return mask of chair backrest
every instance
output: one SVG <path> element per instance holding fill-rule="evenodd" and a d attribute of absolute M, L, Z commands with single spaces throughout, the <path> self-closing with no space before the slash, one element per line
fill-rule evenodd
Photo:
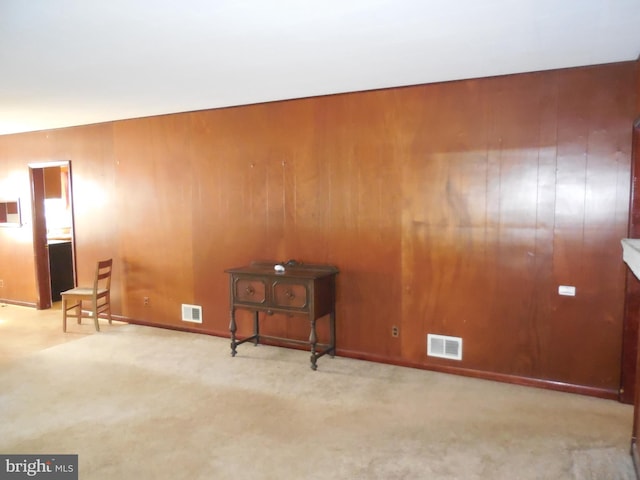
<path fill-rule="evenodd" d="M 112 258 L 107 260 L 99 261 L 97 265 L 95 278 L 94 283 L 94 294 L 100 289 L 110 290 L 111 277 L 112 267 Z"/>

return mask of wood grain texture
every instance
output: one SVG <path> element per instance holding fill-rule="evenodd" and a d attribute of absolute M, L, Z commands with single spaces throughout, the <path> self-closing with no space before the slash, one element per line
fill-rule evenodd
<path fill-rule="evenodd" d="M 259 260 L 290 260 L 337 265 L 337 348 L 342 354 L 421 367 L 483 373 L 489 378 L 518 378 L 615 395 L 620 385 L 625 272 L 618 240 L 626 235 L 630 178 L 631 130 L 639 95 L 637 61 L 618 64 L 373 91 L 131 120 L 84 127 L 0 137 L 0 158 L 19 169 L 35 158 L 72 160 L 79 276 L 85 275 L 96 258 L 111 254 L 115 260 L 116 314 L 144 323 L 224 335 L 228 333 L 228 281 L 223 269 Z M 426 357 L 426 333 L 460 336 L 464 341 L 462 362 Z M 296 317 L 276 316 L 263 323 L 266 334 L 304 338 L 309 328 Z M 203 305 L 203 324 L 186 324 L 179 319 L 182 302 Z M 16 301 L 33 299 L 33 285 L 11 291 Z M 558 285 L 576 285 L 577 297 L 559 297 Z M 0 242 L 0 278 L 6 277 L 7 248 Z M 238 314 L 239 334 L 250 332 L 251 318 Z M 399 327 L 400 337 L 391 337 L 393 326 Z"/>
<path fill-rule="evenodd" d="M 621 388 L 621 400 L 626 403 L 634 403 L 637 396 L 638 388 L 637 384 L 640 379 L 637 374 L 637 365 L 640 359 L 638 354 L 640 314 L 640 281 L 627 267 L 626 272 L 625 305 L 623 327 L 623 340 L 621 360 L 622 365 Z M 629 208 L 629 224 L 627 238 L 640 238 L 640 187 L 639 183 L 640 161 L 640 117 L 634 122 L 631 173 L 631 196 Z M 639 414 L 636 410 L 636 419 Z"/>
<path fill-rule="evenodd" d="M 188 126 L 179 116 L 163 116 L 116 124 L 114 131 L 114 146 L 116 185 L 113 190 L 119 214 L 117 239 L 122 275 L 123 316 L 170 325 L 181 324 L 181 303 L 193 304 L 192 203 L 192 179 L 188 147 L 189 141 Z M 149 305 L 144 304 L 145 297 L 149 299 Z"/>
<path fill-rule="evenodd" d="M 620 397 L 621 401 L 634 405 L 634 418 L 632 432 L 632 445 L 631 450 L 635 468 L 639 467 L 637 440 L 640 434 L 640 397 L 638 393 L 640 389 L 640 377 L 637 373 L 640 369 L 640 356 L 638 350 L 640 342 L 640 282 L 627 267 L 626 276 L 625 305 L 623 331 L 621 392 Z M 627 237 L 634 238 L 640 238 L 640 189 L 638 183 L 638 174 L 640 170 L 640 59 L 636 62 L 637 80 L 637 97 L 636 118 L 633 126 L 632 141 L 631 176 L 631 192 L 629 210 L 629 224 Z"/>

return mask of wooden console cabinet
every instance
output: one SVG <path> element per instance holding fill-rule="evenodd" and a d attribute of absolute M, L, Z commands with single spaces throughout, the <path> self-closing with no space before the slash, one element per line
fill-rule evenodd
<path fill-rule="evenodd" d="M 335 279 L 338 271 L 336 267 L 328 265 L 308 265 L 291 260 L 283 264 L 275 262 L 254 262 L 247 266 L 224 270 L 229 274 L 231 355 L 236 355 L 238 345 L 251 341 L 256 345 L 262 339 L 269 339 L 289 343 L 308 345 L 311 354 L 310 358 L 312 370 L 317 370 L 317 359 L 326 354 L 335 355 Z M 260 313 L 270 315 L 277 313 L 306 316 L 310 324 L 310 332 L 308 342 L 299 340 L 264 335 L 260 334 Z M 237 326 L 234 314 L 238 308 L 248 310 L 254 313 L 253 335 L 241 340 L 236 339 Z M 326 315 L 329 319 L 330 335 L 329 344 L 318 343 L 316 331 L 316 321 Z M 276 265 L 284 267 L 284 271 L 275 270 Z"/>

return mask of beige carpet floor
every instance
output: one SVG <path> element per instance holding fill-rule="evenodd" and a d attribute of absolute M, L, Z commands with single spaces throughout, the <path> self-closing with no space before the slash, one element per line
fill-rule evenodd
<path fill-rule="evenodd" d="M 308 368 L 308 354 L 297 350 L 264 346 L 241 345 L 237 358 L 230 358 L 228 339 L 125 324 L 42 350 L 0 365 L 0 453 L 78 453 L 80 479 L 326 479 L 572 479 L 625 480 L 635 478 L 629 452 L 633 407 L 607 400 L 336 357 L 320 359 L 316 373 Z"/>

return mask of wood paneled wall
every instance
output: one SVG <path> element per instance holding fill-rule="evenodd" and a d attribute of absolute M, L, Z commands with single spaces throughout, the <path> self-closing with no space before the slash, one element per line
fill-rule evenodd
<path fill-rule="evenodd" d="M 633 403 L 636 397 L 637 384 L 640 379 L 637 378 L 638 350 L 638 328 L 640 316 L 640 282 L 628 268 L 626 274 L 626 287 L 625 306 L 623 326 L 622 371 L 620 394 L 621 401 L 628 403 Z M 640 238 L 640 186 L 638 182 L 638 173 L 640 169 L 640 59 L 636 62 L 637 100 L 635 121 L 633 127 L 631 169 L 631 191 L 629 221 L 627 236 L 631 238 Z"/>
<path fill-rule="evenodd" d="M 112 255 L 116 261 L 114 284 L 117 315 L 140 322 L 175 328 L 197 328 L 180 320 L 181 303 L 203 305 L 202 332 L 226 336 L 229 318 L 226 268 L 258 259 L 297 260 L 338 265 L 338 354 L 615 397 L 620 384 L 625 272 L 619 240 L 626 236 L 629 207 L 631 126 L 638 102 L 636 61 L 617 64 L 330 96 L 140 119 L 73 128 L 0 137 L 0 180 L 17 175 L 22 193 L 28 192 L 27 164 L 34 161 L 69 159 L 72 163 L 79 279 L 89 279 L 96 259 Z M 30 303 L 34 296 L 32 252 L 27 241 L 16 259 L 15 238 L 0 230 L 0 276 L 6 283 L 0 297 Z M 463 337 L 463 361 L 442 360 L 426 356 L 426 333 Z M 274 317 L 265 327 L 275 333 L 306 337 L 308 328 L 301 319 Z M 576 297 L 559 297 L 558 285 L 575 285 Z M 391 336 L 393 325 L 401 329 L 398 339 Z M 250 326 L 241 318 L 240 333 Z"/>
<path fill-rule="evenodd" d="M 640 56 L 636 62 L 637 81 L 636 79 L 637 85 L 637 93 L 638 91 L 637 98 L 637 104 L 636 111 L 640 116 Z"/>

